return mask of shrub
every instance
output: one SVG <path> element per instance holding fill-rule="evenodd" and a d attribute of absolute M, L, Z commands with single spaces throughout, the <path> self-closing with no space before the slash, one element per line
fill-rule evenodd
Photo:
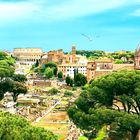
<path fill-rule="evenodd" d="M 77 87 L 72 87 L 72 91 L 76 91 L 77 89 Z"/>
<path fill-rule="evenodd" d="M 64 93 L 65 96 L 72 96 L 74 94 L 70 91 L 67 91 L 67 89 Z"/>
<path fill-rule="evenodd" d="M 58 89 L 54 88 L 53 88 L 49 90 L 49 93 L 53 95 L 54 95 L 60 92 Z"/>

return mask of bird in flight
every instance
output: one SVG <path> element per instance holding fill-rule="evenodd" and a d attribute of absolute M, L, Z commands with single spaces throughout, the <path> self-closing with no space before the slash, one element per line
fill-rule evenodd
<path fill-rule="evenodd" d="M 90 41 L 94 40 L 93 39 L 87 35 L 85 34 L 80 34 L 85 37 Z M 99 38 L 99 35 L 96 35 L 95 38 Z"/>
<path fill-rule="evenodd" d="M 84 34 L 80 34 L 85 37 L 90 41 L 93 41 L 91 40 L 93 39 L 88 36 Z"/>

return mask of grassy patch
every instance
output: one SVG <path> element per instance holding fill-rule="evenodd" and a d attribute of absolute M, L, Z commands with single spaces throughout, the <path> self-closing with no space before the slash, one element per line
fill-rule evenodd
<path fill-rule="evenodd" d="M 81 136 L 77 139 L 80 140 L 86 140 L 88 139 L 84 136 Z"/>
<path fill-rule="evenodd" d="M 47 115 L 44 117 L 38 122 L 33 123 L 33 125 L 34 125 L 38 127 L 42 127 L 53 132 L 53 133 L 58 135 L 58 137 L 59 135 L 61 139 L 59 140 L 64 140 L 63 137 L 67 137 L 66 136 L 68 132 L 68 124 L 66 123 L 68 119 L 67 113 L 65 112 L 58 112 L 54 113 L 50 113 L 49 115 Z"/>
<path fill-rule="evenodd" d="M 103 140 L 106 136 L 106 126 L 105 126 L 99 131 L 98 136 L 95 140 Z"/>
<path fill-rule="evenodd" d="M 57 134 L 58 140 L 64 140 L 65 138 L 66 137 L 62 134 L 58 134 L 58 136 Z"/>

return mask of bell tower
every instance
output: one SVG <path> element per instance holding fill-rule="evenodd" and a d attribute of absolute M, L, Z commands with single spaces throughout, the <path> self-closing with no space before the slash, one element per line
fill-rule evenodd
<path fill-rule="evenodd" d="M 134 67 L 136 70 L 140 70 L 140 44 L 139 44 L 136 50 L 135 54 L 134 63 Z"/>
<path fill-rule="evenodd" d="M 75 61 L 76 55 L 76 45 L 73 45 L 72 48 L 72 63 L 76 62 Z"/>

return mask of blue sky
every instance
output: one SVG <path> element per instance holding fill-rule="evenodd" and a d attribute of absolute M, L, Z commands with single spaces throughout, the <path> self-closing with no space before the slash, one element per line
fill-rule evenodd
<path fill-rule="evenodd" d="M 140 0 L 81 0 L 0 0 L 0 49 L 4 50 L 8 50 L 12 51 L 13 48 L 22 47 L 41 47 L 45 51 L 53 50 L 61 48 L 65 51 L 70 51 L 73 44 L 76 44 L 77 49 L 92 50 L 119 51 L 117 50 L 135 50 L 137 46 L 140 42 Z M 93 40 L 90 41 L 86 36 L 91 38 Z M 84 37 L 82 34 L 86 35 Z"/>

